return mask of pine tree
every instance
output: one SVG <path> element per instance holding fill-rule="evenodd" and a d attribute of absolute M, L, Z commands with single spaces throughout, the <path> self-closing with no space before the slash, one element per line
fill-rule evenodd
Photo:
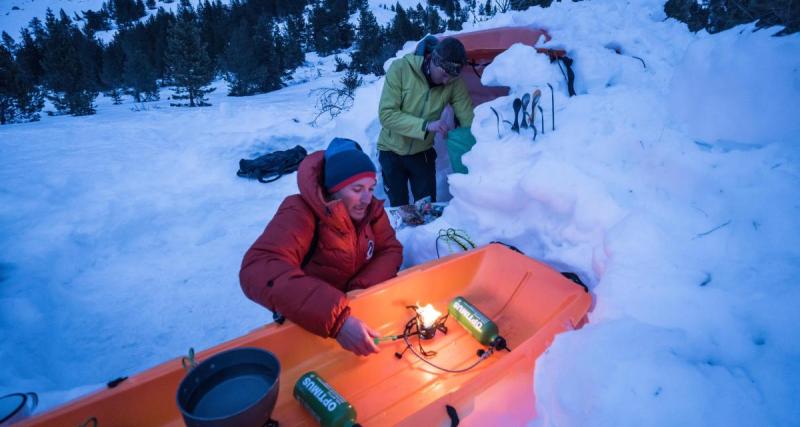
<path fill-rule="evenodd" d="M 305 59 L 304 48 L 304 43 L 305 21 L 302 15 L 293 15 L 288 17 L 286 23 L 287 33 L 285 39 L 285 49 L 284 56 L 287 69 L 293 69 L 303 64 Z"/>
<path fill-rule="evenodd" d="M 511 0 L 511 10 L 525 10 L 531 7 L 535 6 L 539 6 L 544 8 L 550 6 L 553 0 Z"/>
<path fill-rule="evenodd" d="M 145 16 L 146 14 L 144 3 L 140 0 L 110 0 L 107 8 L 112 16 L 120 27 L 126 27 L 130 25 L 135 21 Z"/>
<path fill-rule="evenodd" d="M 224 55 L 225 80 L 228 82 L 229 89 L 228 96 L 245 96 L 255 93 L 256 81 L 260 72 L 258 65 L 257 54 L 254 41 L 252 28 L 246 18 L 241 18 L 239 24 L 235 26 L 230 36 L 230 40 Z"/>
<path fill-rule="evenodd" d="M 89 39 L 81 32 L 77 28 L 62 9 L 60 16 L 58 20 L 48 8 L 45 25 L 47 33 L 42 52 L 42 58 L 43 80 L 50 93 L 48 97 L 53 103 L 59 112 L 66 112 L 73 115 L 86 115 L 95 113 L 93 102 L 98 94 L 97 85 L 99 80 L 98 71 L 97 44 L 93 39 Z"/>
<path fill-rule="evenodd" d="M 16 43 L 13 39 L 7 32 L 3 31 L 0 37 L 0 44 L 5 47 L 8 51 L 10 56 L 13 56 L 13 51 L 14 53 L 17 49 Z"/>
<path fill-rule="evenodd" d="M 440 16 L 438 12 L 432 7 L 428 6 L 425 11 L 425 18 L 426 18 L 424 23 L 423 34 L 437 34 L 443 32 L 445 28 Z"/>
<path fill-rule="evenodd" d="M 493 6 L 492 4 L 492 0 L 487 0 L 482 10 L 482 14 L 486 15 L 487 16 L 492 16 L 494 15 L 496 10 Z"/>
<path fill-rule="evenodd" d="M 141 50 L 129 50 L 125 57 L 123 77 L 127 89 L 126 93 L 132 96 L 135 102 L 144 102 L 159 100 L 159 94 L 156 73 L 145 52 Z"/>
<path fill-rule="evenodd" d="M 707 30 L 711 33 L 717 33 L 733 27 L 740 24 L 744 23 L 757 21 L 762 16 L 759 12 L 759 8 L 760 4 L 768 2 L 755 1 L 715 0 L 708 0 L 707 4 L 708 20 Z"/>
<path fill-rule="evenodd" d="M 271 18 L 264 16 L 259 21 L 256 27 L 255 42 L 256 49 L 262 52 L 262 66 L 264 70 L 264 75 L 258 91 L 265 92 L 274 90 L 283 86 L 283 79 L 286 73 L 286 61 L 285 54 L 286 48 L 284 40 L 279 31 L 274 25 Z"/>
<path fill-rule="evenodd" d="M 347 0 L 347 11 L 348 15 L 351 15 L 357 13 L 362 9 L 368 6 L 368 0 Z"/>
<path fill-rule="evenodd" d="M 668 0 L 664 6 L 665 13 L 669 16 L 681 21 L 687 23 L 690 31 L 696 32 L 704 28 L 708 25 L 708 11 L 699 5 L 696 0 Z"/>
<path fill-rule="evenodd" d="M 285 68 L 283 54 L 285 47 L 282 38 L 273 25 L 271 18 L 263 15 L 256 25 L 251 27 L 244 18 L 231 34 L 231 40 L 225 53 L 226 79 L 229 84 L 229 96 L 243 96 L 270 91 L 281 87 Z"/>
<path fill-rule="evenodd" d="M 414 25 L 409 18 L 407 12 L 397 3 L 395 8 L 396 12 L 395 16 L 392 22 L 390 33 L 390 38 L 394 45 L 399 48 L 406 42 L 410 40 L 419 40 L 422 35 L 422 29 Z"/>
<path fill-rule="evenodd" d="M 215 65 L 215 67 L 219 68 L 220 57 L 225 50 L 229 35 L 229 12 L 225 6 L 218 0 L 212 2 L 205 0 L 198 6 L 197 12 L 203 42 L 207 45 L 209 57 Z"/>
<path fill-rule="evenodd" d="M 41 23 L 38 18 L 34 18 L 27 28 L 21 30 L 21 42 L 16 54 L 16 62 L 22 74 L 36 85 L 41 85 L 44 72 L 41 66 L 43 45 L 45 37 L 45 33 Z"/>
<path fill-rule="evenodd" d="M 214 67 L 207 53 L 205 44 L 202 42 L 194 11 L 189 0 L 181 0 L 178 10 L 175 24 L 169 29 L 166 57 L 170 76 L 175 87 L 175 93 L 171 98 L 179 100 L 189 100 L 188 106 L 192 107 L 209 105 L 205 95 L 215 90 L 208 87 L 214 77 Z M 172 105 L 179 106 L 187 104 L 178 103 Z"/>
<path fill-rule="evenodd" d="M 311 25 L 313 33 L 314 48 L 321 55 L 328 55 L 342 49 L 349 47 L 353 40 L 354 29 L 349 23 L 348 4 L 347 0 L 324 0 L 313 9 L 311 15 Z"/>
<path fill-rule="evenodd" d="M 156 8 L 156 0 L 147 0 L 146 3 L 146 7 L 150 10 L 155 10 Z"/>
<path fill-rule="evenodd" d="M 275 0 L 276 5 L 276 9 L 275 16 L 282 17 L 294 16 L 295 17 L 302 16 L 309 1 L 307 0 Z"/>
<path fill-rule="evenodd" d="M 123 75 L 124 53 L 117 37 L 104 48 L 101 75 L 101 80 L 103 84 L 103 89 L 106 95 L 112 98 L 115 105 L 122 104 L 122 99 L 124 82 Z"/>
<path fill-rule="evenodd" d="M 668 0 L 663 7 L 666 15 L 686 23 L 691 31 L 706 29 L 711 33 L 720 32 L 744 23 L 755 22 L 758 28 L 777 25 L 784 26 L 783 30 L 775 35 L 780 36 L 794 33 L 800 30 L 800 10 L 797 0 L 773 0 L 769 1 L 757 0 Z"/>
<path fill-rule="evenodd" d="M 355 43 L 356 49 L 352 56 L 352 60 L 351 67 L 363 74 L 372 73 L 379 75 L 383 75 L 383 69 L 382 65 L 386 58 L 381 58 L 381 52 L 384 39 L 383 33 L 374 15 L 367 7 L 360 10 L 359 23 Z"/>
<path fill-rule="evenodd" d="M 6 47 L 5 43 L 0 46 L 0 125 L 14 122 L 17 115 L 17 109 L 15 104 L 16 80 L 17 72 L 11 50 Z M 4 31 L 3 36 L 7 35 Z"/>
<path fill-rule="evenodd" d="M 163 8 L 159 8 L 157 14 L 149 18 L 145 24 L 146 37 L 148 41 L 148 48 L 147 52 L 149 61 L 153 66 L 156 75 L 158 79 L 167 79 L 168 75 L 168 71 L 166 63 L 166 52 L 168 44 L 168 33 L 170 28 L 174 25 L 176 20 L 174 15 L 163 10 Z"/>
<path fill-rule="evenodd" d="M 136 0 L 136 6 L 134 10 L 135 15 L 135 19 L 137 19 L 137 20 L 142 17 L 146 16 L 146 9 L 143 0 Z"/>
<path fill-rule="evenodd" d="M 133 28 L 119 33 L 120 46 L 124 54 L 122 73 L 123 86 L 127 88 L 125 92 L 133 97 L 135 102 L 145 102 L 159 99 L 157 80 L 158 76 L 151 57 L 147 29 L 145 25 L 139 23 Z"/>
<path fill-rule="evenodd" d="M 468 18 L 468 10 L 461 8 L 460 3 L 456 2 L 455 1 L 454 6 L 453 14 L 448 18 L 446 25 L 448 30 L 455 31 L 459 31 L 463 29 L 463 24 Z"/>
<path fill-rule="evenodd" d="M 98 12 L 90 10 L 83 12 L 84 28 L 84 32 L 91 37 L 95 33 L 99 31 L 106 31 L 111 30 L 111 27 L 107 13 L 102 10 Z"/>

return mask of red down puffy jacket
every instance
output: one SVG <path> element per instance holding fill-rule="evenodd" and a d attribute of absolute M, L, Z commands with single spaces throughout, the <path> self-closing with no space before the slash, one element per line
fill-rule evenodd
<path fill-rule="evenodd" d="M 272 311 L 276 311 L 312 333 L 325 337 L 335 337 L 349 314 L 345 292 L 355 289 L 367 288 L 395 276 L 402 262 L 402 246 L 397 239 L 383 207 L 383 201 L 373 198 L 363 220 L 355 225 L 341 200 L 326 201 L 323 194 L 322 180 L 324 151 L 319 151 L 309 155 L 299 166 L 297 177 L 300 194 L 286 197 L 265 230 L 245 254 L 240 271 L 240 284 L 247 297 Z M 301 269 L 301 264 L 309 251 L 316 229 L 318 240 L 309 262 Z"/>

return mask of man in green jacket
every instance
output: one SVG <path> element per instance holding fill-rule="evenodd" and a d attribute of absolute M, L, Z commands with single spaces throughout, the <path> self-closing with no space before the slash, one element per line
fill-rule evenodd
<path fill-rule="evenodd" d="M 459 126 L 470 127 L 474 116 L 472 102 L 465 84 L 459 76 L 467 59 L 464 45 L 455 38 L 446 38 L 440 41 L 431 35 L 419 43 L 415 52 L 393 62 L 387 71 L 379 106 L 379 117 L 382 127 L 378 141 L 379 159 L 385 189 L 392 207 L 409 204 L 408 185 L 410 181 L 414 202 L 429 195 L 434 202 L 436 197 L 436 174 L 435 165 L 436 153 L 433 147 L 434 136 L 437 132 L 445 136 L 450 128 L 440 117 L 447 103 L 452 105 Z"/>

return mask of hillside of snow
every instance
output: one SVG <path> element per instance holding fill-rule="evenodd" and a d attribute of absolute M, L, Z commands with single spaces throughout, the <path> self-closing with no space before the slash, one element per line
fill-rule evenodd
<path fill-rule="evenodd" d="M 744 25 L 715 35 L 688 32 L 686 25 L 664 17 L 662 1 L 620 2 L 608 0 L 566 3 L 498 16 L 464 31 L 505 26 L 546 27 L 554 39 L 543 46 L 564 48 L 575 63 L 577 97 L 569 97 L 561 70 L 528 46 L 516 45 L 496 58 L 483 74 L 483 83 L 511 86 L 511 95 L 477 106 L 472 131 L 479 143 L 463 158 L 471 173 L 446 176 L 452 198 L 442 217 L 429 225 L 399 230 L 406 267 L 437 258 L 434 243 L 440 228 L 464 229 L 478 245 L 499 239 L 559 269 L 578 271 L 596 298 L 588 326 L 557 337 L 535 368 L 536 426 L 795 425 L 800 418 L 800 336 L 793 329 L 800 321 L 800 289 L 792 280 L 800 274 L 800 36 L 772 37 L 777 30 Z M 0 126 L 0 365 L 0 394 L 36 390 L 45 409 L 104 386 L 106 381 L 137 372 L 196 348 L 206 348 L 272 321 L 269 313 L 247 299 L 238 288 L 240 259 L 285 197 L 297 191 L 294 174 L 267 185 L 235 177 L 238 159 L 299 144 L 311 151 L 324 148 L 333 136 L 354 138 L 376 159 L 377 105 L 384 79 L 367 78 L 351 111 L 315 127 L 312 89 L 332 85 L 342 74 L 333 72 L 333 58 L 310 56 L 295 85 L 268 94 L 242 98 L 225 97 L 223 83 L 211 97 L 211 108 L 172 109 L 167 102 L 114 105 L 102 97 L 96 116 L 43 118 L 41 122 Z M 541 88 L 545 132 L 511 132 L 509 125 L 497 122 L 491 107 L 513 122 L 512 99 Z"/>
<path fill-rule="evenodd" d="M 27 26 L 32 18 L 36 17 L 43 21 L 49 7 L 57 17 L 60 10 L 64 10 L 67 15 L 71 18 L 78 16 L 82 17 L 82 13 L 90 10 L 99 12 L 104 2 L 108 4 L 109 0 L 3 0 L 0 4 L 0 32 L 5 31 L 15 39 L 19 41 L 19 33 L 21 29 Z M 393 1 L 383 0 L 374 1 L 370 2 L 370 10 L 375 15 L 377 22 L 381 25 L 386 25 L 391 22 L 395 14 L 389 7 L 399 4 L 404 8 L 415 7 L 419 4 L 426 5 L 425 0 L 397 0 Z M 156 7 L 175 12 L 180 0 L 174 0 L 170 3 L 166 3 L 162 0 L 156 0 Z M 100 34 L 104 41 L 110 41 L 113 37 L 112 35 Z M 351 23 L 358 25 L 357 13 L 352 16 Z M 190 0 L 195 7 L 204 0 Z M 149 15 L 155 14 L 155 10 L 149 10 L 145 11 Z M 231 0 L 222 0 L 222 4 L 229 4 Z"/>

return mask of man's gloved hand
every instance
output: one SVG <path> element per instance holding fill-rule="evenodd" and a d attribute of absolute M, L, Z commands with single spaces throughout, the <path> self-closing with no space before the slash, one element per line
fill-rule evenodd
<path fill-rule="evenodd" d="M 366 325 L 365 323 L 353 316 L 349 316 L 345 321 L 336 337 L 337 342 L 345 349 L 352 352 L 357 355 L 362 356 L 366 356 L 370 354 L 380 352 L 378 346 L 374 343 L 373 338 L 379 337 L 378 333 Z"/>
<path fill-rule="evenodd" d="M 445 137 L 450 129 L 446 122 L 440 119 L 441 120 L 430 121 L 426 126 L 426 131 L 433 132 L 440 134 Z"/>

